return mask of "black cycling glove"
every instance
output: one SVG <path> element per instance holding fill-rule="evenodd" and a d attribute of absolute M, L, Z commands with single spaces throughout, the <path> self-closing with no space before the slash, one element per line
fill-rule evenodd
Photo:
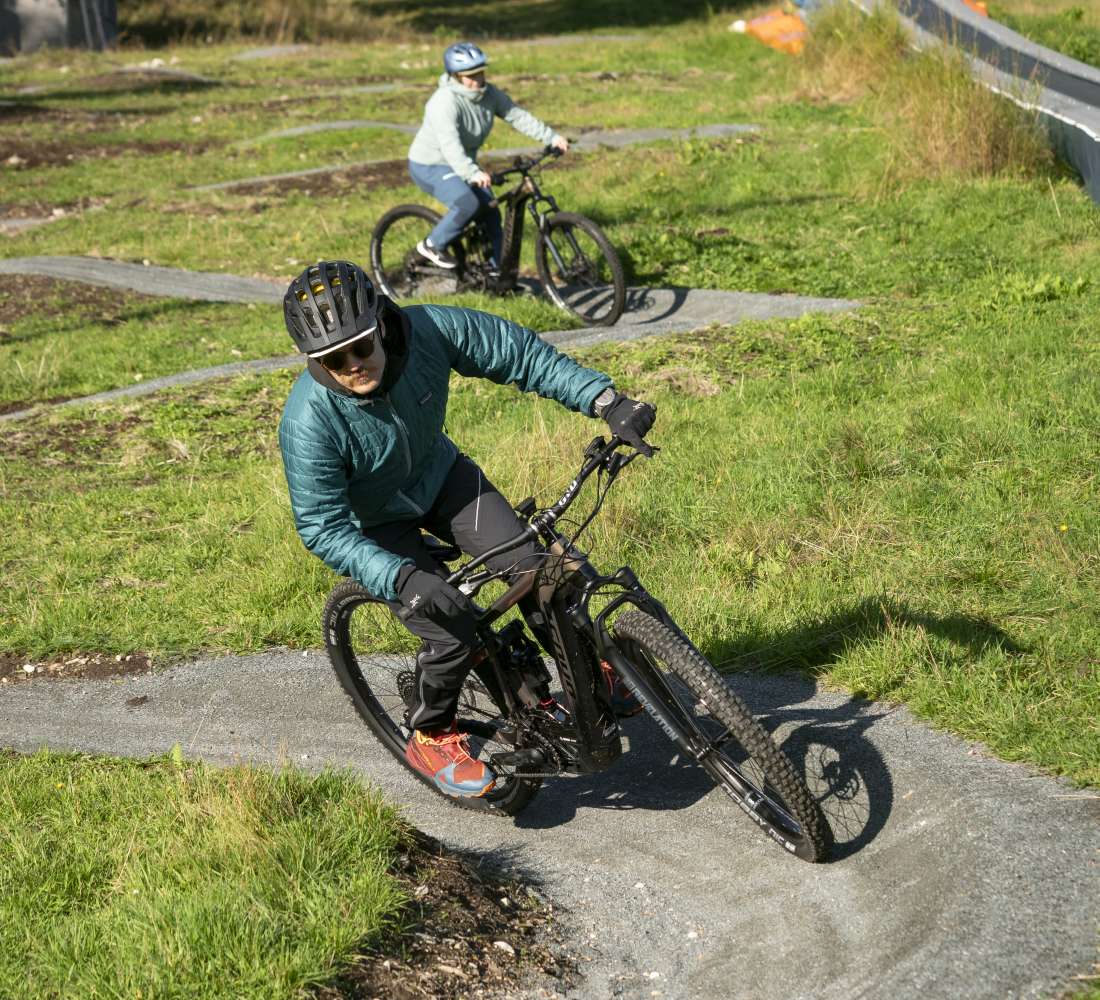
<path fill-rule="evenodd" d="M 648 457 L 652 456 L 654 450 L 642 440 L 655 423 L 656 410 L 653 405 L 634 400 L 617 393 L 614 398 L 599 414 L 607 423 L 614 434 Z"/>
<path fill-rule="evenodd" d="M 414 616 L 421 616 L 444 627 L 449 623 L 468 619 L 471 624 L 478 610 L 467 596 L 436 574 L 420 570 L 411 564 L 407 564 L 399 571 L 396 583 L 398 599 L 403 606 L 399 616 L 404 620 Z"/>

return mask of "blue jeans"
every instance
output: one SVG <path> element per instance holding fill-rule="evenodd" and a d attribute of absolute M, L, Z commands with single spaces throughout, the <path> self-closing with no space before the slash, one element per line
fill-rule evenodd
<path fill-rule="evenodd" d="M 436 248 L 444 249 L 478 213 L 482 213 L 493 245 L 494 263 L 500 263 L 503 238 L 501 215 L 498 208 L 488 206 L 494 195 L 487 189 L 474 187 L 463 181 L 448 165 L 425 165 L 409 160 L 409 173 L 419 188 L 444 204 L 449 209 L 428 237 Z"/>

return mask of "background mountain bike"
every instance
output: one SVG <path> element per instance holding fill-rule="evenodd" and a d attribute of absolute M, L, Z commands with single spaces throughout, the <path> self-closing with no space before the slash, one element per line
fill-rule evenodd
<path fill-rule="evenodd" d="M 527 523 L 521 534 L 454 571 L 447 579 L 471 596 L 502 574 L 482 568 L 486 561 L 535 536 L 546 549 L 542 564 L 523 574 L 480 614 L 478 629 L 488 655 L 468 676 L 461 693 L 456 726 L 470 737 L 471 751 L 487 761 L 498 776 L 496 786 L 483 798 L 451 799 L 457 806 L 514 815 L 530 803 L 545 778 L 565 773 L 591 773 L 608 769 L 622 753 L 620 730 L 609 703 L 610 677 L 614 669 L 688 761 L 693 759 L 767 835 L 791 854 L 808 861 L 823 861 L 833 840 L 829 824 L 799 774 L 745 705 L 627 566 L 602 575 L 574 543 L 597 514 L 613 481 L 639 453 L 622 451 L 622 440 L 597 438 L 588 447 L 579 473 L 556 503 L 539 511 L 532 497 L 515 508 Z M 354 707 L 385 746 L 401 763 L 411 731 L 406 720 L 415 688 L 415 653 L 384 653 L 404 631 L 386 608 L 357 583 L 348 579 L 332 590 L 323 612 L 323 632 L 331 662 Z M 539 650 L 518 617 L 499 627 L 499 620 L 527 594 L 533 594 L 538 608 L 527 623 L 548 638 L 558 675 L 560 709 L 551 713 L 539 706 L 550 693 L 552 679 Z M 594 473 L 598 483 L 594 507 L 569 539 L 556 526 Z M 456 548 L 439 545 L 436 558 L 449 561 L 459 556 Z M 412 773 L 438 791 L 434 783 L 410 767 Z"/>
<path fill-rule="evenodd" d="M 525 217 L 529 215 L 536 229 L 534 261 L 543 291 L 555 304 L 590 325 L 612 325 L 624 309 L 626 288 L 623 270 L 616 251 L 600 228 L 584 216 L 560 210 L 554 198 L 541 191 L 533 172 L 546 158 L 561 154 L 549 146 L 538 156 L 527 159 L 517 157 L 512 167 L 490 175 L 494 186 L 517 174 L 520 180 L 495 201 L 505 207 L 502 258 L 499 269 L 491 266 L 492 243 L 483 220 L 476 216 L 448 247 L 458 263 L 455 270 L 440 269 L 416 253 L 417 242 L 427 237 L 441 218 L 437 212 L 423 205 L 405 204 L 389 210 L 376 225 L 370 242 L 370 257 L 374 280 L 394 300 L 420 295 L 437 295 L 469 290 L 497 293 L 512 291 L 517 283 Z"/>

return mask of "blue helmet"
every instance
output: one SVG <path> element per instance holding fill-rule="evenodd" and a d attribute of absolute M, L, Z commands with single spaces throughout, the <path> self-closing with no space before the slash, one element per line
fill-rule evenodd
<path fill-rule="evenodd" d="M 488 65 L 488 59 L 485 53 L 475 44 L 468 42 L 459 42 L 448 47 L 444 52 L 443 61 L 446 72 L 452 75 L 474 72 Z"/>

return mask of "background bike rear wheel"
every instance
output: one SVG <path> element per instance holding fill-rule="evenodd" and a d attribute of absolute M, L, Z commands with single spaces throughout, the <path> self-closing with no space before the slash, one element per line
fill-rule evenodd
<path fill-rule="evenodd" d="M 589 325 L 613 325 L 624 309 L 626 288 L 622 265 L 611 243 L 594 222 L 575 213 L 559 212 L 549 218 L 546 231 L 538 233 L 535 249 L 536 264 L 540 280 L 547 295 L 555 304 L 573 314 Z"/>
<path fill-rule="evenodd" d="M 681 635 L 643 611 L 629 611 L 618 617 L 612 627 L 619 648 L 633 663 L 645 664 L 661 675 L 671 696 L 675 698 L 713 749 L 699 760 L 717 784 L 775 841 L 800 859 L 815 862 L 825 860 L 832 843 L 832 832 L 820 808 L 791 763 L 711 664 Z"/>
<path fill-rule="evenodd" d="M 408 768 L 404 753 L 411 731 L 405 721 L 408 697 L 415 682 L 415 652 L 377 652 L 383 648 L 392 648 L 412 638 L 387 609 L 355 581 L 346 580 L 333 589 L 324 607 L 322 624 L 326 647 L 335 672 L 355 709 L 390 753 Z M 462 688 L 457 719 L 459 730 L 468 734 L 472 752 L 485 761 L 493 753 L 507 753 L 515 748 L 496 737 L 502 716 L 476 675 L 472 673 Z M 535 795 L 541 783 L 539 779 L 516 777 L 499 771 L 496 786 L 480 799 L 443 796 L 456 805 L 473 810 L 514 815 L 524 808 Z M 429 779 L 409 767 L 409 771 L 438 793 L 443 794 Z"/>
<path fill-rule="evenodd" d="M 416 250 L 417 243 L 428 236 L 441 218 L 438 213 L 424 206 L 408 204 L 398 206 L 384 214 L 373 231 L 370 244 L 371 269 L 375 281 L 383 293 L 396 300 L 422 295 L 453 294 L 457 287 L 457 273 L 461 267 L 451 272 L 434 266 L 419 255 Z"/>

